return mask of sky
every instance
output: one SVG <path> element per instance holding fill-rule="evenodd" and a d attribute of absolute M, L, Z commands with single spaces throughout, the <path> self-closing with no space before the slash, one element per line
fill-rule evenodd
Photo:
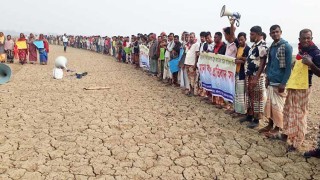
<path fill-rule="evenodd" d="M 223 5 L 226 5 L 227 9 L 233 12 L 238 12 L 241 14 L 240 27 L 237 28 L 236 33 L 241 32 L 249 34 L 251 26 L 260 25 L 264 32 L 269 33 L 270 25 L 279 24 L 283 31 L 283 38 L 292 43 L 298 43 L 298 39 L 299 31 L 304 28 L 309 28 L 313 30 L 314 42 L 320 42 L 320 21 L 319 14 L 320 0 L 268 0 L 264 1 L 252 0 L 150 0 L 37 0 L 1 0 L 1 10 L 2 14 L 0 31 L 9 31 L 42 33 L 46 34 L 50 33 L 61 34 L 66 33 L 70 35 L 101 35 L 105 36 L 120 35 L 129 35 L 140 33 L 146 33 L 154 32 L 158 34 L 161 32 L 172 32 L 180 35 L 182 31 L 195 32 L 198 36 L 201 31 L 209 31 L 213 32 L 222 31 L 223 28 L 230 25 L 227 17 L 220 17 L 220 12 Z M 267 41 L 272 41 L 269 35 Z"/>

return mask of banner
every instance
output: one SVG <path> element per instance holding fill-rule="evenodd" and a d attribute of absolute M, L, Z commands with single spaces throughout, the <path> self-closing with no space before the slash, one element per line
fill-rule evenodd
<path fill-rule="evenodd" d="M 19 50 L 20 49 L 27 49 L 27 45 L 26 41 L 17 41 L 16 44 Z"/>
<path fill-rule="evenodd" d="M 201 53 L 198 62 L 198 69 L 200 74 L 200 78 L 202 86 L 205 90 L 210 91 L 214 96 L 223 97 L 225 101 L 233 102 L 235 94 L 235 73 L 236 69 L 235 58 L 230 57 L 222 55 L 211 53 Z"/>
<path fill-rule="evenodd" d="M 149 50 L 145 45 L 141 45 L 139 46 L 140 52 L 140 67 L 145 68 L 143 69 L 149 70 L 150 67 L 149 62 Z"/>
<path fill-rule="evenodd" d="M 174 73 L 179 71 L 180 70 L 179 63 L 181 59 L 184 52 L 184 50 L 182 47 L 180 50 L 180 53 L 178 57 L 174 59 L 171 59 L 168 63 L 170 70 L 171 73 Z"/>
<path fill-rule="evenodd" d="M 39 49 L 40 49 L 44 48 L 44 44 L 43 41 L 34 41 L 33 44 Z"/>
<path fill-rule="evenodd" d="M 291 74 L 286 87 L 288 89 L 307 89 L 309 88 L 308 73 L 308 66 L 302 63 L 302 60 L 296 60 L 295 63 L 294 67 Z"/>

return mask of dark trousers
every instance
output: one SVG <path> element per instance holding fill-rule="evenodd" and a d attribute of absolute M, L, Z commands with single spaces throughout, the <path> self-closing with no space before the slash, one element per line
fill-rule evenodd
<path fill-rule="evenodd" d="M 66 52 L 67 47 L 68 43 L 66 42 L 63 43 L 64 47 L 64 51 Z"/>

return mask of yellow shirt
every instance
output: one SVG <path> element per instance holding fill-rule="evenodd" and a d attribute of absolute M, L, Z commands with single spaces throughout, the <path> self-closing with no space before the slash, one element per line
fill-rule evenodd
<path fill-rule="evenodd" d="M 237 51 L 237 59 L 241 58 L 244 52 L 245 47 L 239 47 Z M 239 73 L 240 71 L 241 64 L 237 64 L 236 68 L 236 72 Z"/>

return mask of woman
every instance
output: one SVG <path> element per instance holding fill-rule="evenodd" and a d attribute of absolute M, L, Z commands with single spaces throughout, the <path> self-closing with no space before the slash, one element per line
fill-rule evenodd
<path fill-rule="evenodd" d="M 3 32 L 0 32 L 0 62 L 3 63 L 5 62 L 5 55 L 6 57 L 5 50 L 5 38 Z"/>
<path fill-rule="evenodd" d="M 5 43 L 5 51 L 7 55 L 7 63 L 13 63 L 14 61 L 14 42 L 11 38 L 11 35 L 9 35 L 8 34 L 7 39 Z"/>
<path fill-rule="evenodd" d="M 37 61 L 37 49 L 35 45 L 34 44 L 35 38 L 33 34 L 31 33 L 29 38 L 28 41 L 28 45 L 29 49 L 28 47 L 29 53 L 29 60 L 30 64 L 35 64 Z"/>
<path fill-rule="evenodd" d="M 40 64 L 43 65 L 47 65 L 48 57 L 49 50 L 49 46 L 48 41 L 44 38 L 43 34 L 40 34 L 39 39 L 39 41 L 43 41 L 44 45 L 44 48 L 39 48 Z"/>
<path fill-rule="evenodd" d="M 26 58 L 28 54 L 28 49 L 18 49 L 19 63 L 23 64 L 22 65 L 26 63 L 27 62 L 27 58 Z M 18 41 L 25 41 L 25 42 L 27 41 L 24 34 L 22 33 L 20 33 L 20 39 L 19 37 Z"/>

